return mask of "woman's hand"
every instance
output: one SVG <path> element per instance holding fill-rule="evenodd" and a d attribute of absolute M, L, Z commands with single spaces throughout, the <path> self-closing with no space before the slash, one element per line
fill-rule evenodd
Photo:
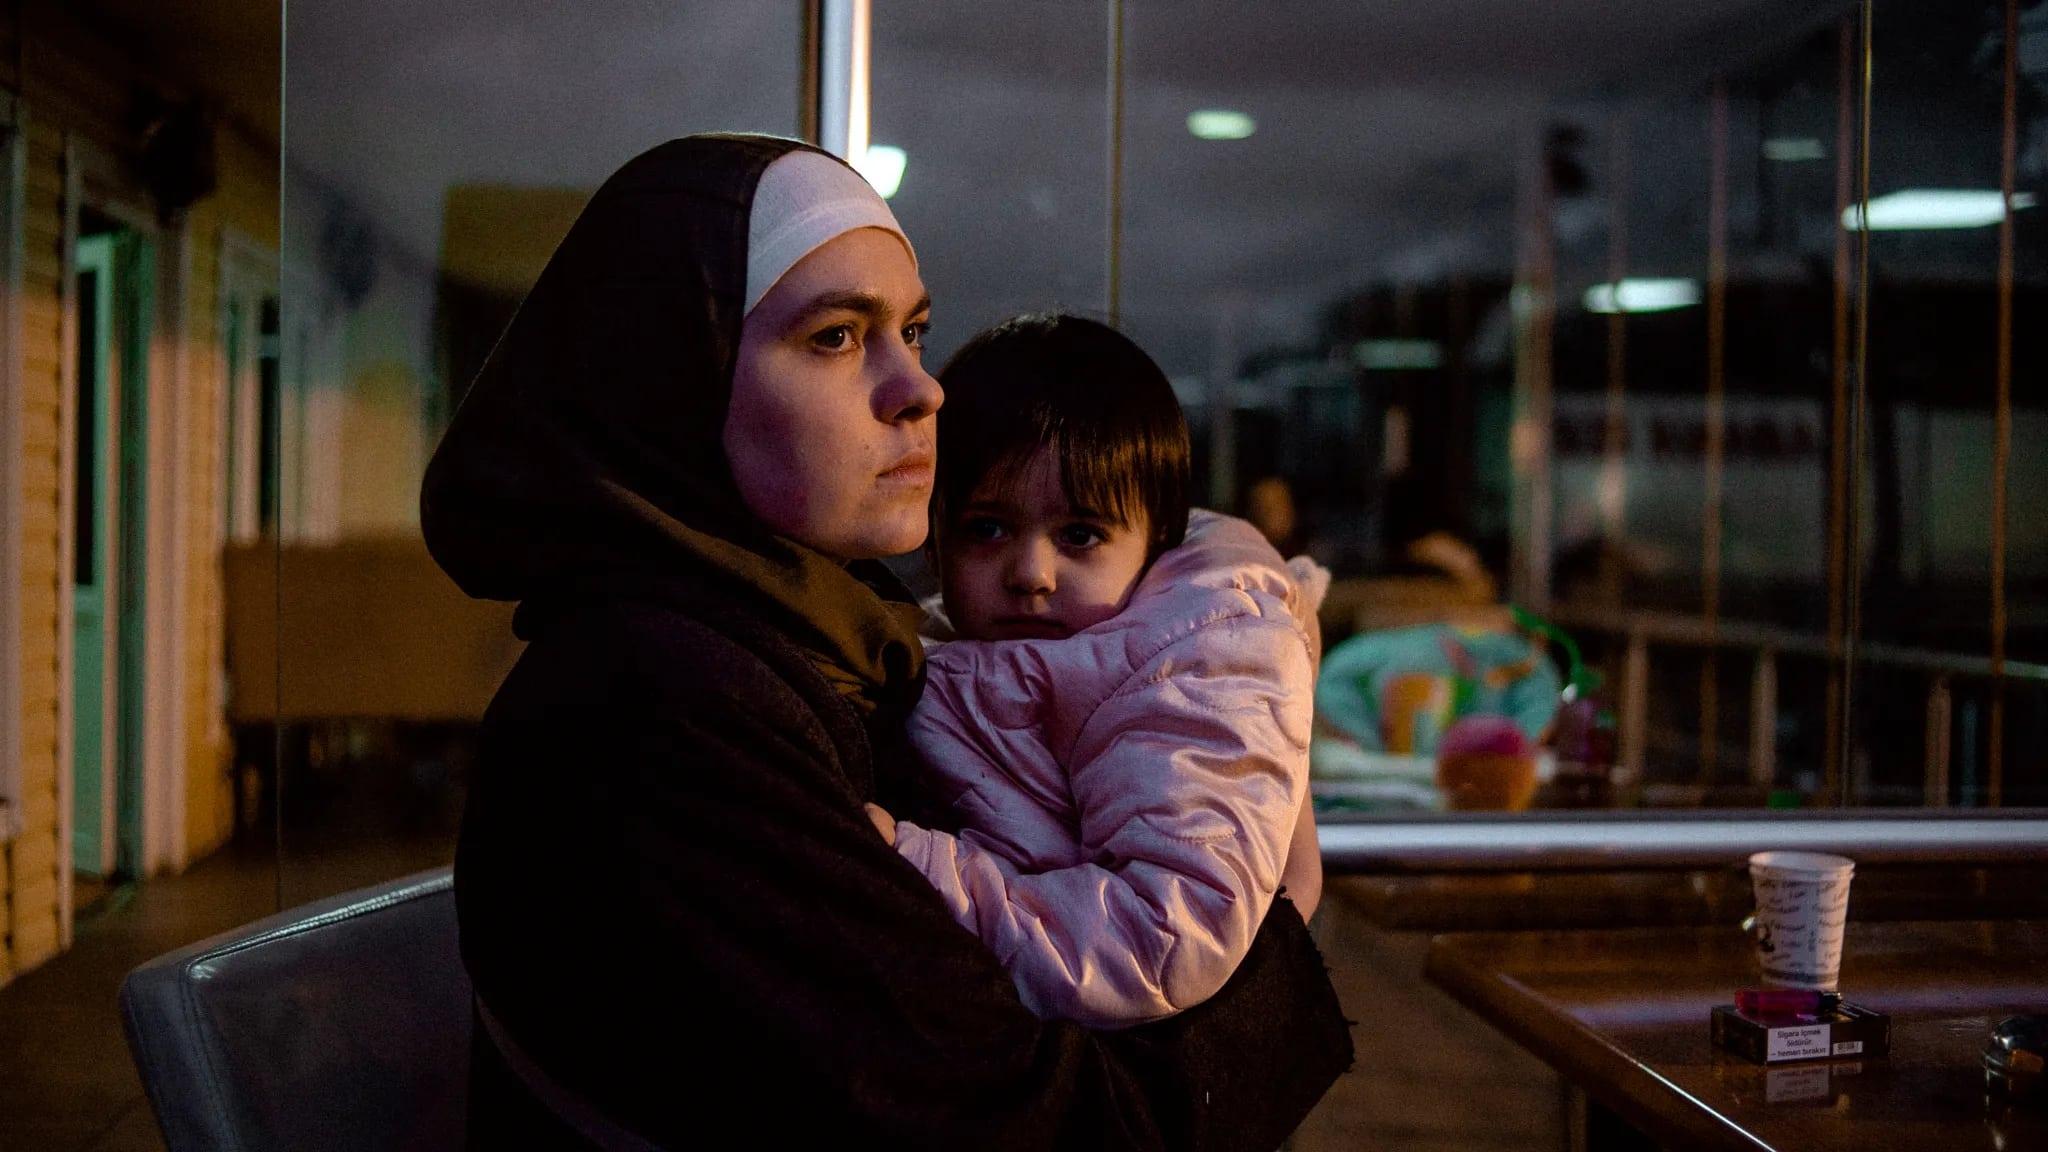
<path fill-rule="evenodd" d="M 874 803 L 866 803 L 864 807 L 869 817 L 887 844 L 893 847 L 896 842 L 896 820 L 885 810 Z"/>

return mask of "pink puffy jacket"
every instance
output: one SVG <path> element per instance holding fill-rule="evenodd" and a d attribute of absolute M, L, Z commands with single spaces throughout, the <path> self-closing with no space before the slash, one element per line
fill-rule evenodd
<path fill-rule="evenodd" d="M 1183 545 L 1157 558 L 1120 615 L 1066 639 L 942 643 L 930 653 L 928 687 L 908 727 L 958 835 L 899 822 L 897 849 L 930 879 L 960 921 L 992 947 L 1034 1012 L 1097 1027 L 1122 1027 L 1169 1015 L 1206 1000 L 1231 976 L 1272 903 L 1306 797 L 1314 669 L 1319 652 L 1314 610 L 1328 576 L 1303 559 L 1291 569 L 1249 523 L 1197 510 Z"/>

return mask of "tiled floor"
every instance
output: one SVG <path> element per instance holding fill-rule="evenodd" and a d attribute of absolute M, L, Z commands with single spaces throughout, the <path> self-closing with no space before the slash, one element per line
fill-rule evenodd
<path fill-rule="evenodd" d="M 444 834 L 404 838 L 381 836 L 331 837 L 319 844 L 289 840 L 281 869 L 271 847 L 229 848 L 180 875 L 117 890 L 78 922 L 72 949 L 0 990 L 0 1150 L 12 1152 L 118 1152 L 164 1148 L 123 1038 L 116 1000 L 120 980 L 133 967 L 159 954 L 275 912 L 281 887 L 285 907 L 441 864 L 452 858 L 452 841 Z"/>
<path fill-rule="evenodd" d="M 1349 1152 L 1368 1148 L 1411 1152 L 1539 1152 L 1566 1147 L 1565 1097 L 1559 1076 L 1424 980 L 1422 970 L 1429 934 L 1378 928 L 1363 910 L 1369 906 L 1350 891 L 1354 881 L 1332 877 L 1313 927 L 1346 1015 L 1352 1020 L 1356 1060 L 1352 1071 L 1337 1082 L 1289 1143 L 1290 1152 Z"/>

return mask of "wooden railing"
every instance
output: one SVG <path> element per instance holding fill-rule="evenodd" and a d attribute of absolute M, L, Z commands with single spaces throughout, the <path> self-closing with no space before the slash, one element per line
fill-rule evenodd
<path fill-rule="evenodd" d="M 1641 782 L 1647 758 L 1650 657 L 1652 645 L 1748 654 L 1751 666 L 1751 701 L 1748 774 L 1752 783 L 1769 789 L 1777 773 L 1778 659 L 1788 656 L 1836 663 L 1846 659 L 1843 646 L 1821 636 L 1768 625 L 1723 620 L 1714 622 L 1685 614 L 1558 605 L 1549 615 L 1559 626 L 1580 635 L 1602 635 L 1620 640 L 1625 646 L 1617 695 L 1618 777 Z M 1924 796 L 1928 807 L 1946 807 L 1951 783 L 1950 719 L 1953 688 L 1957 680 L 2048 684 L 2048 665 L 2005 659 L 1997 667 L 1990 658 L 1880 643 L 1858 642 L 1851 657 L 1861 667 L 1923 673 L 1927 682 Z"/>

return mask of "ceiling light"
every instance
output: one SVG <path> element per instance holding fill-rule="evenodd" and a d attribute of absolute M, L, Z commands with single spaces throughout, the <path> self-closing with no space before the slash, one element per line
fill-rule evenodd
<path fill-rule="evenodd" d="M 1443 349 L 1438 341 L 1418 339 L 1371 339 L 1358 342 L 1352 346 L 1351 355 L 1354 364 L 1365 370 L 1426 370 L 1442 367 Z"/>
<path fill-rule="evenodd" d="M 1643 279 L 1625 279 L 1616 283 L 1596 284 L 1587 290 L 1582 300 L 1587 311 L 1601 314 L 1626 313 L 1648 313 L 1674 310 L 1699 304 L 1700 286 L 1697 280 L 1686 278 L 1647 278 Z"/>
<path fill-rule="evenodd" d="M 1254 133 L 1256 126 L 1254 120 L 1246 113 L 1228 109 L 1202 109 L 1190 113 L 1187 118 L 1188 131 L 1197 138 L 1208 140 L 1235 140 L 1247 138 Z"/>
<path fill-rule="evenodd" d="M 1881 196 L 1868 201 L 1868 226 L 1871 231 L 1960 229 L 1985 227 L 1997 224 L 2005 218 L 2005 200 L 1998 190 L 1958 189 L 1908 189 Z M 1843 227 L 1860 231 L 1865 225 L 1865 205 L 1857 204 L 1845 209 L 1842 217 Z M 2012 197 L 2011 205 L 2014 210 L 2032 207 L 2036 201 L 2031 194 L 2019 193 Z"/>
<path fill-rule="evenodd" d="M 1818 161 L 1826 158 L 1826 151 L 1820 139 L 1809 137 L 1779 137 L 1764 140 L 1761 147 L 1763 155 L 1768 160 L 1779 162 L 1795 162 Z"/>
<path fill-rule="evenodd" d="M 853 166 L 885 200 L 893 197 L 898 190 L 907 166 L 907 154 L 902 148 L 888 145 L 870 145 Z"/>

